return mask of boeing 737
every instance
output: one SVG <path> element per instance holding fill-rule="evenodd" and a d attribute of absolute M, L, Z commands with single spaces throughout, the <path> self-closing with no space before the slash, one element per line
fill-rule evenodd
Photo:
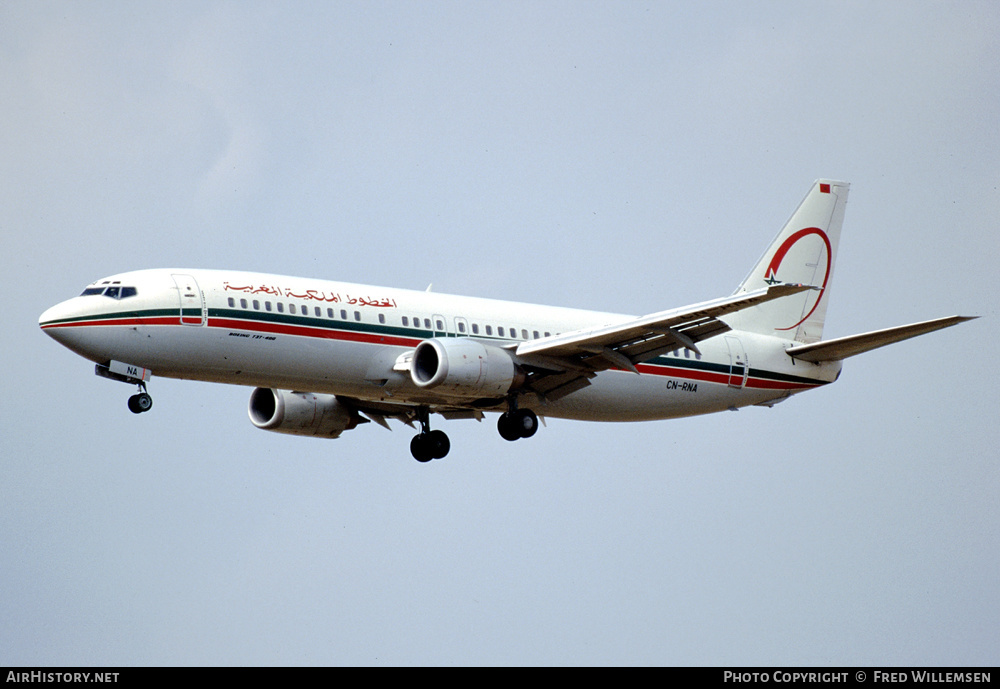
<path fill-rule="evenodd" d="M 312 279 L 223 270 L 155 269 L 128 272 L 95 281 L 80 294 L 49 309 L 40 316 L 40 327 L 59 343 L 96 364 L 97 375 L 138 386 L 127 405 L 133 413 L 149 412 L 153 402 L 146 388 L 151 375 L 250 386 L 249 418 L 258 429 L 333 439 L 367 421 L 389 428 L 390 418 L 420 429 L 409 444 L 413 457 L 422 462 L 445 457 L 451 445 L 446 433 L 430 429 L 430 416 L 482 419 L 487 412 L 499 412 L 498 433 L 511 441 L 535 435 L 541 417 L 599 421 L 645 421 L 711 413 L 752 405 L 771 406 L 795 394 L 836 381 L 844 358 L 970 320 L 955 316 L 828 340 L 822 336 L 849 184 L 819 179 L 733 295 L 641 317 Z"/>

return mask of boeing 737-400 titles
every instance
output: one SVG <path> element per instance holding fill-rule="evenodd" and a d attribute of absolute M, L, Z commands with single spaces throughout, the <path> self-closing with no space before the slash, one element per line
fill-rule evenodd
<path fill-rule="evenodd" d="M 703 414 L 754 405 L 770 406 L 794 394 L 836 381 L 844 358 L 969 320 L 959 315 L 824 341 L 822 335 L 849 184 L 819 179 L 733 295 L 641 317 L 330 281 L 223 270 L 156 269 L 127 272 L 93 282 L 83 293 L 48 309 L 40 317 L 40 327 L 59 343 L 96 364 L 97 375 L 138 386 L 127 405 L 135 414 L 149 411 L 153 401 L 146 388 L 151 375 L 250 386 L 249 417 L 259 429 L 333 439 L 363 423 L 374 422 L 387 428 L 391 418 L 419 428 L 410 445 L 413 456 L 421 462 L 445 457 L 451 445 L 446 433 L 430 425 L 431 416 L 482 419 L 487 412 L 499 412 L 499 435 L 510 441 L 535 435 L 540 417 L 601 421 L 643 421 Z"/>

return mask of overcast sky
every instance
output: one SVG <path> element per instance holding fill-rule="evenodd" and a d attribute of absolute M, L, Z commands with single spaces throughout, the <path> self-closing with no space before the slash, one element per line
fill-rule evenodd
<path fill-rule="evenodd" d="M 232 2 L 56 2 L 9 0 L 0 4 L 0 262 L 7 279 L 0 414 L 0 665 L 317 664 L 998 664 L 1000 621 L 1000 395 L 992 369 L 1000 333 L 996 293 L 1000 203 L 1000 6 L 995 2 Z M 453 439 L 449 457 L 423 466 L 409 457 L 410 428 L 363 426 L 332 442 L 257 431 L 246 417 L 250 389 L 153 378 L 154 410 L 137 418 L 125 408 L 132 388 L 93 376 L 93 366 L 47 338 L 37 327 L 38 314 L 104 275 L 151 266 L 246 269 L 439 291 L 641 314 L 729 295 L 819 176 L 852 182 L 824 335 L 831 338 L 955 313 L 983 318 L 849 360 L 839 382 L 771 408 L 644 424 L 592 424 L 550 419 L 533 439 L 508 444 L 488 420 L 437 422 Z"/>

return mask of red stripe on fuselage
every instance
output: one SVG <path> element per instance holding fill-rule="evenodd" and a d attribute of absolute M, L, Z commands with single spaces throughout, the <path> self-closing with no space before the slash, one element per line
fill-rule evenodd
<path fill-rule="evenodd" d="M 209 327 L 234 329 L 290 335 L 387 345 L 414 347 L 423 340 L 418 339 L 345 330 L 338 330 L 260 321 L 248 321 L 224 318 L 209 318 L 208 323 Z"/>
<path fill-rule="evenodd" d="M 179 325 L 181 322 L 179 317 L 133 317 L 131 318 L 115 318 L 44 324 L 45 325 L 39 326 L 43 329 L 100 326 L 123 326 L 146 325 Z"/>
<path fill-rule="evenodd" d="M 731 378 L 730 374 L 695 370 L 661 365 L 639 364 L 635 367 L 640 373 L 728 385 Z M 745 387 L 757 389 L 794 390 L 809 389 L 823 384 L 819 382 L 813 384 L 771 380 L 752 377 L 748 377 Z"/>

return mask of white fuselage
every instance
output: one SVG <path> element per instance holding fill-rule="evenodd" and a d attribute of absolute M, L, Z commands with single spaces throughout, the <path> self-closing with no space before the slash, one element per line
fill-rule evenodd
<path fill-rule="evenodd" d="M 398 404 L 463 406 L 415 385 L 400 358 L 428 338 L 469 337 L 499 347 L 581 329 L 629 321 L 633 316 L 292 277 L 234 271 L 162 269 L 124 273 L 93 283 L 90 295 L 76 297 L 52 307 L 41 316 L 40 325 L 48 334 L 78 354 L 100 364 L 116 360 L 148 369 L 158 376 L 331 394 L 366 401 Z M 682 348 L 638 365 L 639 374 L 620 370 L 601 371 L 588 386 L 554 401 L 527 394 L 521 404 L 544 416 L 603 421 L 634 421 L 679 417 L 772 402 L 837 379 L 840 362 L 818 365 L 793 360 L 783 352 L 789 340 L 735 330 L 698 343 L 701 354 Z M 119 294 L 100 294 L 101 286 L 121 285 Z"/>

